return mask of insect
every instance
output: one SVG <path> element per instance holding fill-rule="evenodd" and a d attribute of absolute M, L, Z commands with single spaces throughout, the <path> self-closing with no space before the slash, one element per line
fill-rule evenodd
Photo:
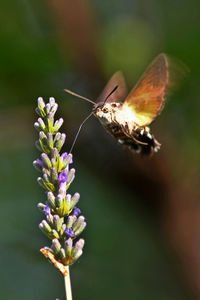
<path fill-rule="evenodd" d="M 164 105 L 166 92 L 169 81 L 168 59 L 165 54 L 161 54 L 156 57 L 132 90 L 128 93 L 124 77 L 120 71 L 116 72 L 111 78 L 98 98 L 96 103 L 89 99 L 74 93 L 68 90 L 65 91 L 88 101 L 94 104 L 92 113 L 98 118 L 106 130 L 116 139 L 118 143 L 128 147 L 138 153 L 149 155 L 159 150 L 161 145 L 150 132 L 149 126 L 156 117 L 161 111 Z"/>

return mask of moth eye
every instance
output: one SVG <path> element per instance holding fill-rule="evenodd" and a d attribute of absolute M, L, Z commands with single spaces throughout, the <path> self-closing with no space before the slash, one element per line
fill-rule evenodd
<path fill-rule="evenodd" d="M 109 109 L 108 111 L 108 108 L 103 108 L 103 112 L 106 113 L 108 113 Z"/>

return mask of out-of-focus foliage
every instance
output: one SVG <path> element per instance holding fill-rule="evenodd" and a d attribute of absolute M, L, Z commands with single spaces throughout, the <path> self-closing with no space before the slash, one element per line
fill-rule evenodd
<path fill-rule="evenodd" d="M 131 16 L 119 16 L 121 17 L 111 19 L 102 31 L 102 40 L 101 44 L 102 50 L 102 60 L 104 67 L 105 73 L 106 71 L 108 78 L 111 73 L 116 71 L 116 66 L 126 74 L 126 76 L 129 80 L 132 79 L 132 85 L 136 79 L 136 74 L 140 74 L 138 73 L 141 72 L 142 68 L 146 68 L 147 65 L 152 58 L 156 50 L 156 43 L 154 39 L 153 32 L 146 22 L 139 18 L 134 18 Z M 117 55 L 113 55 L 114 52 L 117 51 Z"/>

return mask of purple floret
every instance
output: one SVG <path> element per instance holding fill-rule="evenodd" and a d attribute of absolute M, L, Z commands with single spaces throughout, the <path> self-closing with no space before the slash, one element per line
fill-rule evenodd
<path fill-rule="evenodd" d="M 51 211 L 49 207 L 47 206 L 45 206 L 43 210 L 46 216 L 50 215 Z"/>
<path fill-rule="evenodd" d="M 42 167 L 44 167 L 44 164 L 42 160 L 38 159 L 36 161 L 37 165 L 38 165 Z"/>
<path fill-rule="evenodd" d="M 81 210 L 79 208 L 75 207 L 74 206 L 73 215 L 78 216 L 81 212 Z"/>
<path fill-rule="evenodd" d="M 75 233 L 73 231 L 73 227 L 69 227 L 71 228 L 66 228 L 65 231 L 65 235 L 66 233 L 67 237 L 73 237 L 71 238 L 75 237 Z"/>
<path fill-rule="evenodd" d="M 64 171 L 63 171 L 59 174 L 58 178 L 59 184 L 64 183 L 68 181 L 68 177 L 66 172 Z"/>

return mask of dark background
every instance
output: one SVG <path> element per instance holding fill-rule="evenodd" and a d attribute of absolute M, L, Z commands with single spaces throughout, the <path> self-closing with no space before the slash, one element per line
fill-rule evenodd
<path fill-rule="evenodd" d="M 0 298 L 5 300 L 40 299 L 64 299 L 63 277 L 49 264 L 39 252 L 39 248 L 50 243 L 37 228 L 42 216 L 35 204 L 46 200 L 44 193 L 36 183 L 37 172 L 32 168 L 32 161 L 39 155 L 34 146 L 37 135 L 33 128 L 33 123 L 36 119 L 35 109 L 37 97 L 42 96 L 47 101 L 50 96 L 54 96 L 59 104 L 58 116 L 65 119 L 63 131 L 67 133 L 67 142 L 65 150 L 69 151 L 75 134 L 81 122 L 91 111 L 90 104 L 66 94 L 63 89 L 68 88 L 95 100 L 109 77 L 117 70 L 121 69 L 124 73 L 130 88 L 134 85 L 138 78 L 155 56 L 163 51 L 183 61 L 191 71 L 179 87 L 171 96 L 161 115 L 152 126 L 152 130 L 156 137 L 162 144 L 160 152 L 150 159 L 143 159 L 124 150 L 108 135 L 98 121 L 93 116 L 84 127 L 74 149 L 74 166 L 77 172 L 76 178 L 71 187 L 71 193 L 81 192 L 80 207 L 87 220 L 88 225 L 82 236 L 86 241 L 85 252 L 79 261 L 71 269 L 74 299 L 87 300 L 92 299 L 183 300 L 200 299 L 199 186 L 200 156 L 199 119 L 200 103 L 199 99 L 200 85 L 200 34 L 199 1 L 131 0 L 90 0 L 80 1 L 52 0 L 48 1 L 28 0 L 9 0 L 1 4 L 0 15 L 1 28 L 0 35 L 0 148 L 1 202 L 0 216 L 1 236 L 1 279 Z"/>

